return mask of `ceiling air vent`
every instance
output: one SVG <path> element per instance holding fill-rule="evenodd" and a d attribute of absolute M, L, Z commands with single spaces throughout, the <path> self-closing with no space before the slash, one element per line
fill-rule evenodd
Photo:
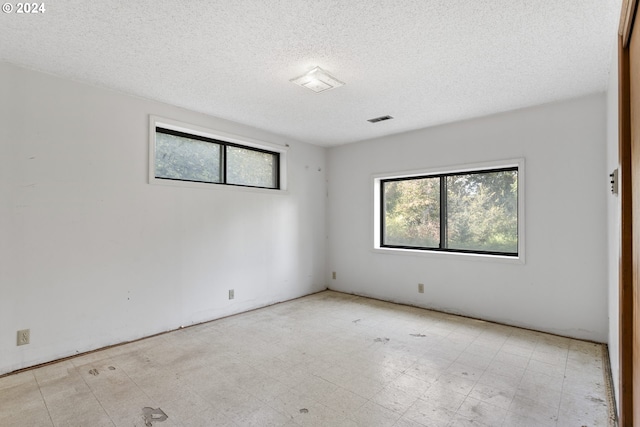
<path fill-rule="evenodd" d="M 384 116 L 382 116 L 366 120 L 372 123 L 375 123 L 387 120 L 393 119 L 393 117 L 388 115 Z"/>

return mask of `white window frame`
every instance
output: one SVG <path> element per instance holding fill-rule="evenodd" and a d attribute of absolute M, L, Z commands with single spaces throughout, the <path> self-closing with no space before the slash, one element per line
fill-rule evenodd
<path fill-rule="evenodd" d="M 233 134 L 154 115 L 149 115 L 149 172 L 148 176 L 149 184 L 156 185 L 220 190 L 264 192 L 280 194 L 287 194 L 287 153 L 290 146 L 271 143 Z M 208 183 L 156 178 L 155 164 L 156 150 L 156 131 L 157 127 L 213 139 L 243 146 L 249 148 L 255 148 L 274 152 L 279 155 L 279 188 L 266 188 Z"/>
<path fill-rule="evenodd" d="M 520 264 L 525 264 L 525 158 L 518 158 L 496 161 L 450 166 L 398 172 L 379 173 L 372 175 L 372 208 L 373 212 L 372 221 L 372 249 L 375 253 L 395 255 L 406 255 L 477 261 L 493 261 Z M 475 171 L 505 168 L 518 167 L 518 256 L 511 256 L 475 253 L 467 253 L 418 249 L 391 248 L 381 246 L 381 210 L 380 206 L 381 188 L 381 182 L 386 179 L 417 177 L 428 175 L 471 172 Z"/>

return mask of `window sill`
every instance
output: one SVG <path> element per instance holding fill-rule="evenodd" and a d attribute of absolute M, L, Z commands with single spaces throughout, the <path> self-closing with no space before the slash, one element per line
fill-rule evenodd
<path fill-rule="evenodd" d="M 149 180 L 149 184 L 153 185 L 173 187 L 191 188 L 198 189 L 211 190 L 234 191 L 256 192 L 275 195 L 285 195 L 289 194 L 287 190 L 271 188 L 255 187 L 235 185 L 211 183 L 197 182 L 177 180 L 157 178 L 151 177 Z"/>
<path fill-rule="evenodd" d="M 371 249 L 374 253 L 390 255 L 429 257 L 439 259 L 447 259 L 465 261 L 496 262 L 510 264 L 526 264 L 523 253 L 516 257 L 500 255 L 464 253 L 437 251 L 391 248 L 375 247 Z"/>

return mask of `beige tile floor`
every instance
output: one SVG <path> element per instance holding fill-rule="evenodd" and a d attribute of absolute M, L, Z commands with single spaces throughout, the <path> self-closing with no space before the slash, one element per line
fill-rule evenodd
<path fill-rule="evenodd" d="M 0 426 L 368 426 L 418 427 L 423 426 L 607 426 L 608 414 L 601 345 L 328 291 L 303 298 L 67 360 L 44 367 L 0 378 Z M 143 408 L 161 409 L 168 419 L 158 415 L 144 415 Z"/>

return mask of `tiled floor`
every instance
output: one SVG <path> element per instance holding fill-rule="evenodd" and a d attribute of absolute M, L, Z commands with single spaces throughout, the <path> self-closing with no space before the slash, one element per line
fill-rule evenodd
<path fill-rule="evenodd" d="M 68 360 L 0 379 L 0 426 L 353 426 L 510 426 L 607 426 L 608 418 L 600 345 L 327 291 L 319 294 Z M 143 408 L 161 409 L 155 415 L 144 412 Z"/>

